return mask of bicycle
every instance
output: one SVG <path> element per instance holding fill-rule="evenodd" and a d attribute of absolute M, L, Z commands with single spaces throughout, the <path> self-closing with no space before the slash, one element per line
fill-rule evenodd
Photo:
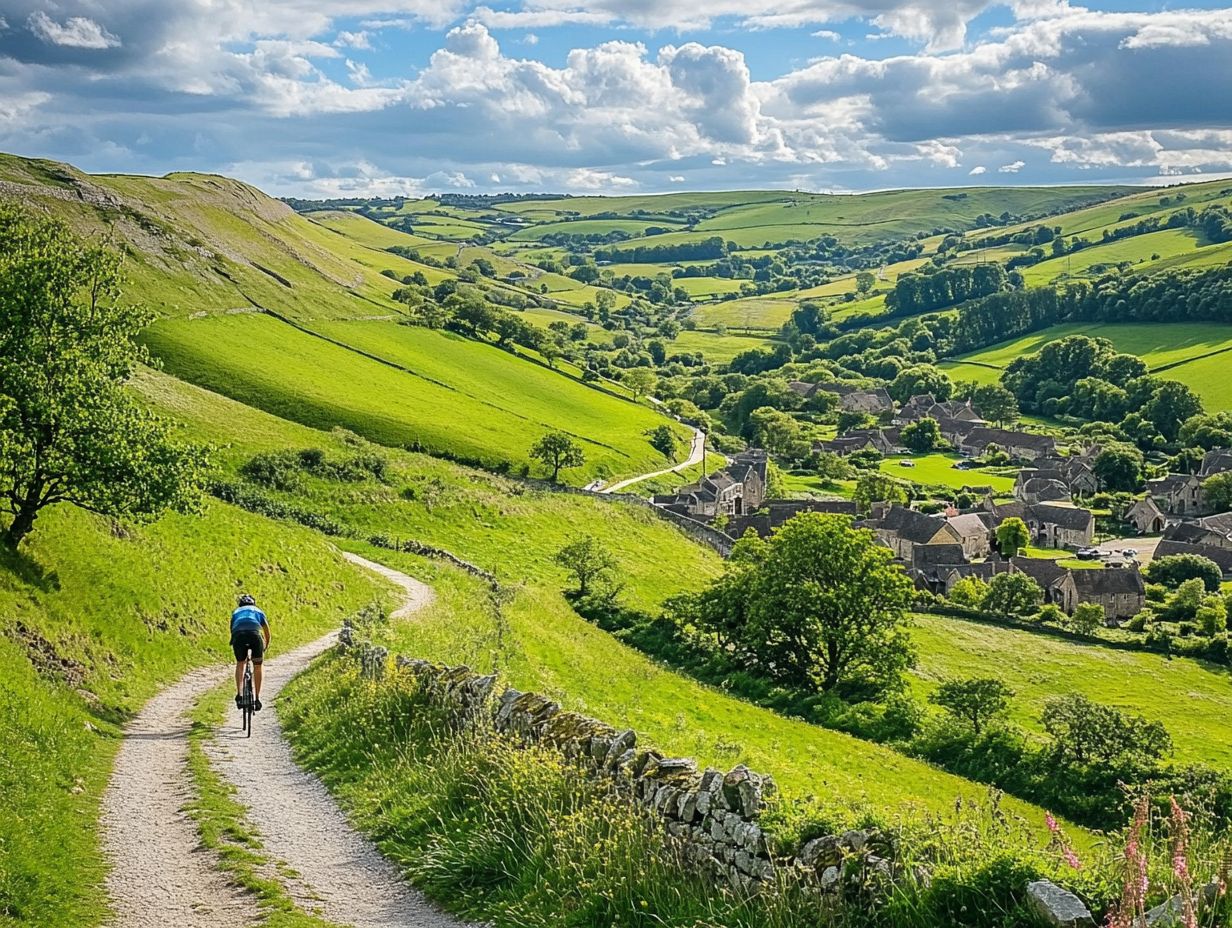
<path fill-rule="evenodd" d="M 253 683 L 253 663 L 250 651 L 246 661 L 244 672 L 241 703 L 242 719 L 242 731 L 246 732 L 246 737 L 251 737 L 255 700 L 256 700 Z"/>

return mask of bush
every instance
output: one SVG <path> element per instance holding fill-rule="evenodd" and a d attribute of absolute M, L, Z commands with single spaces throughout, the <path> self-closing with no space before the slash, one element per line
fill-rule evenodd
<path fill-rule="evenodd" d="M 1149 622 L 1153 619 L 1154 615 L 1150 610 L 1143 609 L 1129 619 L 1125 626 L 1128 630 L 1138 632 L 1143 632 L 1146 628 Z"/>
<path fill-rule="evenodd" d="M 1214 593 L 1219 591 L 1222 583 L 1222 572 L 1218 565 L 1209 559 L 1200 555 L 1191 554 L 1168 555 L 1152 561 L 1143 571 L 1144 577 L 1153 583 L 1158 583 L 1173 589 L 1179 587 L 1184 581 L 1197 578 L 1203 581 L 1206 592 Z"/>
<path fill-rule="evenodd" d="M 300 488 L 303 482 L 297 456 L 290 451 L 259 453 L 240 467 L 240 473 L 248 479 L 265 487 L 291 493 Z"/>

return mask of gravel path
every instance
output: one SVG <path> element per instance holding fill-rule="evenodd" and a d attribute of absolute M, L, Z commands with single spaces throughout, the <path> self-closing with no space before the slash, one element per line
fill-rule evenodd
<path fill-rule="evenodd" d="M 462 923 L 437 911 L 402 880 L 396 868 L 352 828 L 318 780 L 298 768 L 277 725 L 275 702 L 283 685 L 335 641 L 333 633 L 288 653 L 273 652 L 263 680 L 262 700 L 267 709 L 256 715 L 253 737 L 243 739 L 232 716 L 207 749 L 217 771 L 236 787 L 236 800 L 245 805 L 270 857 L 296 872 L 287 880 L 289 893 L 307 910 L 350 928 L 457 928 Z M 187 724 L 182 715 L 197 697 L 217 685 L 227 668 L 219 667 L 192 673 L 153 699 L 128 729 L 104 803 L 103 828 L 113 868 L 107 884 L 116 912 L 115 928 L 162 925 L 172 928 L 227 928 L 249 924 L 256 911 L 252 901 L 239 896 L 213 867 L 211 856 L 201 850 L 194 824 L 180 810 L 190 796 L 185 768 Z M 401 573 L 350 554 L 346 558 L 383 575 L 403 588 L 407 596 L 394 618 L 407 618 L 433 600 L 431 588 Z"/>
<path fill-rule="evenodd" d="M 190 724 L 184 716 L 197 699 L 227 678 L 224 666 L 195 671 L 151 699 L 127 728 L 103 802 L 101 823 L 104 845 L 111 864 L 106 887 L 113 904 L 115 928 L 146 928 L 153 924 L 183 928 L 228 928 L 250 924 L 255 918 L 255 906 L 229 885 L 224 875 L 215 869 L 212 855 L 201 849 L 195 824 L 182 809 L 193 798 L 186 768 Z"/>

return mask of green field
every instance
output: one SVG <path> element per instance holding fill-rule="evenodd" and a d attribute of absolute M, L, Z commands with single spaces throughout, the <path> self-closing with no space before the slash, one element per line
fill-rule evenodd
<path fill-rule="evenodd" d="M 560 373 L 522 361 L 497 348 L 441 332 L 386 323 L 322 323 L 325 333 L 391 363 L 385 364 L 294 329 L 270 317 L 250 315 L 157 323 L 147 331 L 146 339 L 171 373 L 276 414 L 325 429 L 339 424 L 386 445 L 423 448 L 490 463 L 525 464 L 530 444 L 545 432 L 556 428 L 574 434 L 587 452 L 587 465 L 565 476 L 583 484 L 596 476 L 630 475 L 654 469 L 659 459 L 642 434 L 665 420 L 653 411 L 609 396 Z"/>
<path fill-rule="evenodd" d="M 668 344 L 668 354 L 700 352 L 706 361 L 716 364 L 726 364 L 742 352 L 761 347 L 771 346 L 776 343 L 770 339 L 733 335 L 718 335 L 714 333 L 700 330 L 682 330 L 677 337 Z"/>
<path fill-rule="evenodd" d="M 1232 712 L 1232 678 L 1227 668 L 1188 659 L 1170 660 L 1160 655 L 1077 644 L 1046 635 L 938 616 L 919 615 L 911 634 L 919 651 L 919 666 L 913 674 L 917 691 L 928 692 L 944 680 L 985 672 L 998 676 L 1017 692 L 1012 709 L 1013 720 L 1033 731 L 1041 731 L 1038 715 L 1046 697 L 1076 692 L 1163 723 L 1175 742 L 1177 760 L 1211 764 L 1232 770 L 1232 744 L 1227 737 L 1227 720 Z"/>
<path fill-rule="evenodd" d="M 1232 348 L 1232 326 L 1215 323 L 1075 323 L 1056 326 L 945 362 L 940 365 L 954 380 L 968 380 L 983 384 L 997 382 L 1003 369 L 1015 358 L 1037 352 L 1048 342 L 1070 335 L 1080 334 L 1109 339 L 1118 351 L 1140 356 L 1157 375 L 1185 383 L 1195 390 L 1211 408 L 1227 408 L 1232 400 L 1232 389 L 1225 386 L 1226 379 L 1223 375 L 1229 357 L 1225 352 Z"/>
<path fill-rule="evenodd" d="M 1071 277 L 1096 276 L 1123 262 L 1132 264 L 1131 273 L 1153 272 L 1162 259 L 1172 259 L 1171 266 L 1188 265 L 1191 260 L 1200 260 L 1206 250 L 1220 247 L 1204 244 L 1194 231 L 1187 229 L 1168 229 L 1088 247 L 1069 255 L 1049 259 L 1022 270 L 1027 286 L 1040 286 L 1055 280 Z"/>
<path fill-rule="evenodd" d="M 714 277 L 678 277 L 673 282 L 673 287 L 681 288 L 693 298 L 701 298 L 739 292 L 743 281 L 737 279 Z"/>
<path fill-rule="evenodd" d="M 943 486 L 957 490 L 966 487 L 990 487 L 997 494 L 1011 492 L 1015 479 L 986 469 L 959 470 L 954 468 L 954 463 L 963 460 L 958 454 L 933 453 L 925 455 L 911 455 L 887 457 L 880 462 L 880 470 L 890 476 L 928 486 Z M 915 465 L 911 467 L 902 466 L 905 460 Z"/>
<path fill-rule="evenodd" d="M 793 301 L 768 297 L 760 297 L 727 301 L 696 306 L 690 311 L 690 317 L 701 327 L 725 326 L 730 329 L 757 329 L 765 331 L 777 331 L 789 318 L 796 305 Z"/>

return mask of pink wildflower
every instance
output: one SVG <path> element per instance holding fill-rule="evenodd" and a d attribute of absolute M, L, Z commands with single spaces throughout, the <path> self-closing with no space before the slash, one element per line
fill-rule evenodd
<path fill-rule="evenodd" d="M 1045 819 L 1048 830 L 1055 835 L 1059 830 L 1059 825 L 1054 817 L 1050 812 L 1046 812 Z"/>
<path fill-rule="evenodd" d="M 1076 870 L 1082 870 L 1082 864 L 1080 860 L 1072 849 L 1065 846 L 1062 850 L 1062 855 L 1067 865 Z"/>

